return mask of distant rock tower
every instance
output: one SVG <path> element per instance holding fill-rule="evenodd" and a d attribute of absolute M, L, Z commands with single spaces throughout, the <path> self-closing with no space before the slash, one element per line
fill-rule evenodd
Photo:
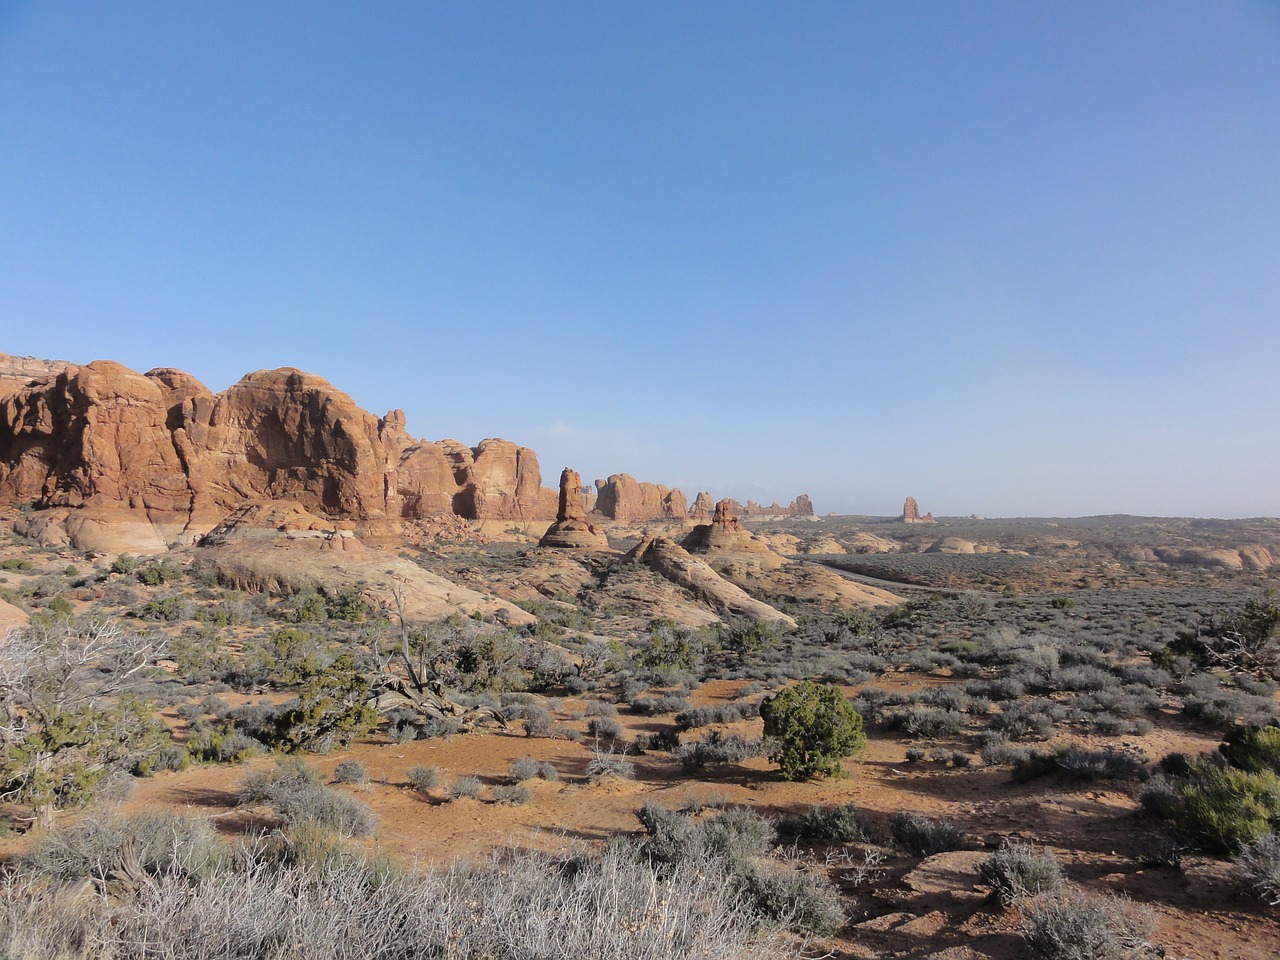
<path fill-rule="evenodd" d="M 901 520 L 905 523 L 935 523 L 936 521 L 931 512 L 921 516 L 917 502 L 914 497 L 908 496 L 905 501 Z"/>
<path fill-rule="evenodd" d="M 557 519 L 541 538 L 539 546 L 557 548 L 604 550 L 610 549 L 606 538 L 594 525 L 587 522 L 584 514 L 581 478 L 577 472 L 566 467 L 561 474 Z"/>

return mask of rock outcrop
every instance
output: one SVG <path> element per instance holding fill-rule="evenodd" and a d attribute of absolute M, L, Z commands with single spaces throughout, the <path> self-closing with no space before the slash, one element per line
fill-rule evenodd
<path fill-rule="evenodd" d="M 212 568 L 223 581 L 234 588 L 255 591 L 292 592 L 311 588 L 329 594 L 356 589 L 373 608 L 394 614 L 398 604 L 407 621 L 428 622 L 457 614 L 486 616 L 514 626 L 535 622 L 536 618 L 508 602 L 453 583 L 399 556 L 365 546 L 349 529 L 310 513 L 296 502 L 260 501 L 245 504 L 205 536 L 196 550 L 196 562 Z"/>
<path fill-rule="evenodd" d="M 171 432 L 165 392 L 157 382 L 111 361 L 98 361 L 82 367 L 70 367 L 53 376 L 27 385 L 0 400 L 0 499 L 37 502 L 40 506 L 96 509 L 103 515 L 133 515 L 139 522 L 155 526 L 161 539 L 180 534 L 189 521 L 195 495 L 182 453 Z"/>
<path fill-rule="evenodd" d="M 735 499 L 725 498 L 735 516 L 746 519 L 784 518 L 789 517 L 815 517 L 811 499 L 806 495 L 801 495 L 785 507 L 776 502 L 768 505 L 762 505 L 750 499 L 745 505 Z"/>
<path fill-rule="evenodd" d="M 0 397 L 7 395 L 29 384 L 35 380 L 53 376 L 72 365 L 68 362 L 0 353 Z"/>
<path fill-rule="evenodd" d="M 739 587 L 724 579 L 706 562 L 694 557 L 669 538 L 645 536 L 627 555 L 627 559 L 647 565 L 662 576 L 693 593 L 718 610 L 759 621 L 775 621 L 794 627 L 796 623 L 791 617 L 760 601 L 756 600 Z"/>
<path fill-rule="evenodd" d="M 597 480 L 595 512 L 607 519 L 624 521 L 670 519 L 685 519 L 688 515 L 687 500 L 682 491 L 657 484 L 637 481 L 628 474 L 613 474 L 606 480 Z"/>
<path fill-rule="evenodd" d="M 562 472 L 559 491 L 557 519 L 541 538 L 540 546 L 554 548 L 585 549 L 594 550 L 609 549 L 607 538 L 593 525 L 587 522 L 583 507 L 580 474 L 567 467 Z"/>
<path fill-rule="evenodd" d="M 682 546 L 692 553 L 705 555 L 750 554 L 760 559 L 766 558 L 780 566 L 783 561 L 766 544 L 756 538 L 744 528 L 732 508 L 732 501 L 726 499 L 717 502 L 711 523 L 696 526 L 683 540 Z"/>
<path fill-rule="evenodd" d="M 908 496 L 905 501 L 901 520 L 905 523 L 934 523 L 936 521 L 931 512 L 921 516 L 918 504 L 914 497 Z"/>
<path fill-rule="evenodd" d="M 358 521 L 371 530 L 444 513 L 474 519 L 550 520 L 555 515 L 555 493 L 544 489 L 534 451 L 504 440 L 490 439 L 471 449 L 454 441 L 420 442 L 407 435 L 402 411 L 378 419 L 320 377 L 289 368 L 251 373 L 218 396 L 190 375 L 164 367 L 142 375 L 107 360 L 81 366 L 69 366 L 26 383 L 0 398 L 0 501 L 32 501 L 41 509 L 23 522 L 46 539 L 92 549 L 103 545 L 94 528 L 117 527 L 132 544 L 165 545 L 194 539 L 248 500 L 292 500 L 320 516 Z"/>
<path fill-rule="evenodd" d="M 801 495 L 785 507 L 776 502 L 768 505 L 761 505 L 752 500 L 748 500 L 747 504 L 738 511 L 740 516 L 746 518 L 813 517 L 814 511 L 810 498 L 806 495 Z"/>
<path fill-rule="evenodd" d="M 703 490 L 697 494 L 689 512 L 690 518 L 708 523 L 712 518 L 714 510 L 714 503 L 711 493 Z"/>
<path fill-rule="evenodd" d="M 22 609 L 0 599 L 0 639 L 2 639 L 9 630 L 22 628 L 28 625 L 29 617 Z"/>
<path fill-rule="evenodd" d="M 1254 544 L 1238 548 L 1223 547 L 1219 548 L 1173 548 L 1157 547 L 1149 552 L 1153 558 L 1167 564 L 1195 566 L 1205 568 L 1235 571 L 1267 571 L 1275 565 L 1276 559 L 1266 547 Z"/>

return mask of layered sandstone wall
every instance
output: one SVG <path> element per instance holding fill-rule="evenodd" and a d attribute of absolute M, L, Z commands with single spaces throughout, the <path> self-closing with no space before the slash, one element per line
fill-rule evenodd
<path fill-rule="evenodd" d="M 556 492 L 543 489 L 536 453 L 506 440 L 489 439 L 472 449 L 454 441 L 418 442 L 407 434 L 400 410 L 378 419 L 320 377 L 289 368 L 251 373 L 217 396 L 184 372 L 164 368 L 140 374 L 108 360 L 48 372 L 0 398 L 0 501 L 33 501 L 41 506 L 117 511 L 144 518 L 175 539 L 204 531 L 248 500 L 291 500 L 322 516 L 389 522 L 449 513 L 471 519 L 551 519 L 555 514 Z"/>

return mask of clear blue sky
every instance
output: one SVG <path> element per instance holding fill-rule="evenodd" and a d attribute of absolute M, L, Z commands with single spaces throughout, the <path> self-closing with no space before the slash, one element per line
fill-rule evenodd
<path fill-rule="evenodd" d="M 908 493 L 937 514 L 1072 515 L 1115 512 L 1231 516 L 1280 515 L 1280 12 L 1277 2 L 471 3 L 0 2 L 0 352 L 186 369 L 219 391 L 250 370 L 287 365 L 321 373 L 374 413 L 403 407 L 413 435 L 468 442 L 499 435 L 536 448 L 549 485 L 567 464 L 591 478 L 618 471 L 696 491 L 772 501 L 810 492 L 819 511 L 895 514 Z"/>

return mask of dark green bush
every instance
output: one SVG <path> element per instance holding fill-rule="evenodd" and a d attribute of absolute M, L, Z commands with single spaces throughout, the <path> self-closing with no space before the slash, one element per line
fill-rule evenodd
<path fill-rule="evenodd" d="M 866 741 L 861 717 L 837 688 L 807 680 L 762 700 L 759 711 L 764 720 L 764 733 L 776 743 L 769 757 L 779 764 L 785 779 L 806 779 L 818 775 L 839 777 L 842 773 L 841 761 L 860 752 Z"/>
<path fill-rule="evenodd" d="M 1280 777 L 1269 771 L 1256 773 L 1202 763 L 1196 765 L 1189 780 L 1181 786 L 1181 804 L 1172 818 L 1177 827 L 1197 840 L 1210 851 L 1230 854 L 1259 840 L 1269 832 L 1271 820 L 1280 815 Z"/>
<path fill-rule="evenodd" d="M 1219 749 L 1224 757 L 1232 766 L 1254 773 L 1269 771 L 1280 774 L 1280 725 L 1248 726 L 1235 729 L 1228 733 L 1224 742 Z"/>

